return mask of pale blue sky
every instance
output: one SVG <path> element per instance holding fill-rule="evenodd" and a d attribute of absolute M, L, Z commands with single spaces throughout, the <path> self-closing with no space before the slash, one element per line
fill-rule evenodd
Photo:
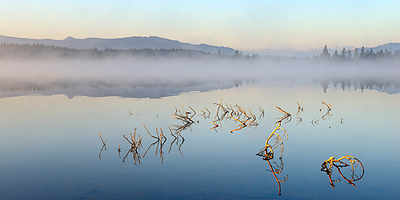
<path fill-rule="evenodd" d="M 400 42 L 400 1 L 390 1 L 386 0 L 374 1 L 361 0 L 353 1 L 347 0 L 323 1 L 283 1 L 270 0 L 226 1 L 197 0 L 165 1 L 145 1 L 119 0 L 95 1 L 71 0 L 67 1 L 41 0 L 0 0 L 0 35 L 31 38 L 40 38 L 63 39 L 69 36 L 77 38 L 97 37 L 112 38 L 135 36 L 157 36 L 196 44 L 203 43 L 245 50 L 270 48 L 275 49 L 286 49 L 307 50 L 315 48 L 322 48 L 325 44 L 332 48 L 352 46 L 374 46 L 390 42 Z"/>

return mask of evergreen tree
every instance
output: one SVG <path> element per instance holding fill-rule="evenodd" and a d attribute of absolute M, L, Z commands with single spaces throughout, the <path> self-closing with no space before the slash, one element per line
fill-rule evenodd
<path fill-rule="evenodd" d="M 392 52 L 387 50 L 386 48 L 385 51 L 385 57 L 387 58 L 392 57 Z"/>
<path fill-rule="evenodd" d="M 341 55 L 340 55 L 342 59 L 345 59 L 346 57 L 346 50 L 344 47 L 341 52 Z"/>
<path fill-rule="evenodd" d="M 376 57 L 380 58 L 384 57 L 385 54 L 384 53 L 382 49 L 381 50 L 376 52 Z"/>
<path fill-rule="evenodd" d="M 358 48 L 356 48 L 355 47 L 354 52 L 353 58 L 358 58 L 360 56 Z"/>
<path fill-rule="evenodd" d="M 335 60 L 337 60 L 341 57 L 338 53 L 336 49 L 334 53 L 332 56 L 332 58 Z"/>
<path fill-rule="evenodd" d="M 325 45 L 321 55 L 321 58 L 325 59 L 329 59 L 330 57 L 330 53 L 328 52 L 327 45 Z"/>
<path fill-rule="evenodd" d="M 239 57 L 240 54 L 238 50 L 237 49 L 234 53 L 234 57 Z"/>
<path fill-rule="evenodd" d="M 371 59 L 372 58 L 373 58 L 375 54 L 374 53 L 372 49 L 371 47 L 371 49 L 367 51 L 367 55 L 366 56 Z"/>
<path fill-rule="evenodd" d="M 347 52 L 347 59 L 350 60 L 351 60 L 353 55 L 352 54 L 351 50 L 349 49 Z"/>
<path fill-rule="evenodd" d="M 362 46 L 360 54 L 360 58 L 365 58 L 366 57 L 365 50 L 364 46 Z"/>

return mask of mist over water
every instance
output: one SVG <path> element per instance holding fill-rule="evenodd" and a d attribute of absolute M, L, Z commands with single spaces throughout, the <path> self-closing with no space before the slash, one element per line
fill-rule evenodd
<path fill-rule="evenodd" d="M 378 62 L 374 61 L 346 62 L 326 62 L 310 59 L 277 59 L 261 58 L 248 60 L 244 59 L 209 59 L 169 58 L 147 59 L 114 58 L 98 59 L 60 60 L 56 59 L 42 60 L 0 60 L 0 87 L 4 91 L 54 90 L 75 87 L 87 87 L 96 88 L 101 87 L 113 91 L 118 96 L 116 90 L 126 88 L 165 88 L 170 88 L 170 92 L 166 94 L 148 94 L 138 95 L 142 97 L 155 97 L 172 95 L 186 91 L 201 91 L 238 86 L 245 82 L 250 82 L 254 83 L 263 82 L 270 84 L 284 84 L 296 81 L 319 81 L 324 88 L 331 83 L 336 86 L 339 82 L 348 81 L 354 86 L 362 89 L 366 85 L 379 85 L 387 87 L 399 87 L 400 69 L 396 60 Z"/>

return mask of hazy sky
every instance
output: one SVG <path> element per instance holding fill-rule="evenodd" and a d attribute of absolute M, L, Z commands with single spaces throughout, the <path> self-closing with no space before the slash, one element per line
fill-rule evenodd
<path fill-rule="evenodd" d="M 326 45 L 331 48 L 353 46 L 374 46 L 390 42 L 400 42 L 400 1 L 394 0 L 382 0 L 378 1 L 366 0 L 346 0 L 324 1 L 316 0 L 302 1 L 294 0 L 290 1 L 262 0 L 235 1 L 199 0 L 164 1 L 158 0 L 149 1 L 121 0 L 88 0 L 84 1 L 80 0 L 0 0 L 0 35 L 31 38 L 40 38 L 63 39 L 69 36 L 77 38 L 97 37 L 112 38 L 135 36 L 157 36 L 196 44 L 203 43 L 245 50 L 270 48 L 271 49 L 283 49 L 292 48 L 298 50 L 307 50 L 315 48 L 321 48 Z"/>

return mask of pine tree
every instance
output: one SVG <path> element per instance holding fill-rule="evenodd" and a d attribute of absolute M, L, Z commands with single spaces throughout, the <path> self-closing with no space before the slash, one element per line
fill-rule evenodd
<path fill-rule="evenodd" d="M 365 50 L 364 46 L 362 46 L 360 54 L 360 58 L 362 58 L 362 59 L 366 57 Z"/>
<path fill-rule="evenodd" d="M 351 60 L 353 55 L 352 54 L 351 50 L 349 49 L 347 52 L 347 59 L 350 60 Z"/>
<path fill-rule="evenodd" d="M 341 55 L 340 55 L 342 59 L 345 59 L 346 57 L 346 50 L 344 47 L 341 52 Z"/>
<path fill-rule="evenodd" d="M 332 54 L 332 59 L 337 60 L 341 57 L 338 53 L 336 49 L 333 55 Z"/>
<path fill-rule="evenodd" d="M 330 53 L 328 52 L 327 45 L 325 45 L 321 55 L 321 58 L 325 59 L 329 59 L 330 57 Z"/>
<path fill-rule="evenodd" d="M 354 52 L 353 58 L 356 58 L 354 59 L 359 58 L 360 55 L 357 47 L 356 49 L 355 47 Z"/>

